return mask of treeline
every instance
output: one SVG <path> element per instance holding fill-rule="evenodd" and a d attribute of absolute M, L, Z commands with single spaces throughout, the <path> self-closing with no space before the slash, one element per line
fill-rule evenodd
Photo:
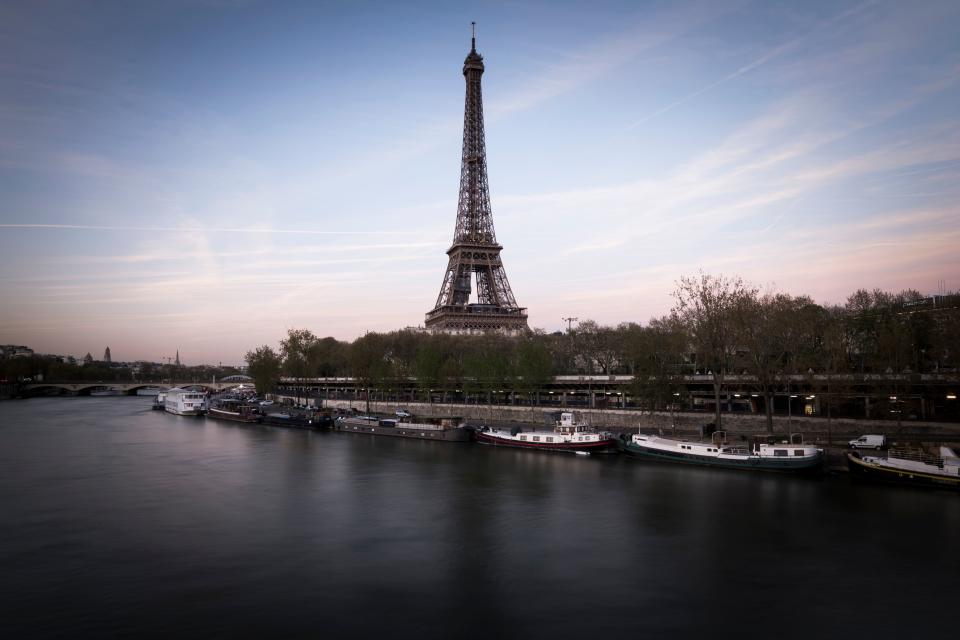
<path fill-rule="evenodd" d="M 953 294 L 932 299 L 912 290 L 896 293 L 858 290 L 842 305 L 823 307 L 807 296 L 794 296 L 781 292 L 762 292 L 739 279 L 702 274 L 681 278 L 673 294 L 675 303 L 670 313 L 642 325 L 635 322 L 606 327 L 588 320 L 566 332 L 549 334 L 535 330 L 517 338 L 493 334 L 473 336 L 437 335 L 415 330 L 365 334 L 351 343 L 318 337 L 306 329 L 291 329 L 277 350 L 267 345 L 246 354 L 249 370 L 261 392 L 271 389 L 280 375 L 295 377 L 355 377 L 366 387 L 390 390 L 413 378 L 424 394 L 459 390 L 482 397 L 500 391 L 533 394 L 554 375 L 621 374 L 635 376 L 630 394 L 647 408 L 658 409 L 671 405 L 685 375 L 700 373 L 712 376 L 719 425 L 721 389 L 727 374 L 749 374 L 755 378 L 754 390 L 765 397 L 768 425 L 772 425 L 772 395 L 795 375 L 860 373 L 897 374 L 954 370 L 960 360 L 960 296 Z M 829 396 L 840 391 L 835 375 L 824 392 Z"/>

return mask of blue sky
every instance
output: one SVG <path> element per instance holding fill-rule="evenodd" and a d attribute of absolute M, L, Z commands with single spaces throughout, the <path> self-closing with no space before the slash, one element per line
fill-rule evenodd
<path fill-rule="evenodd" d="M 565 315 L 612 323 L 646 320 L 669 311 L 675 281 L 703 269 L 833 304 L 859 287 L 934 292 L 940 283 L 960 288 L 960 6 L 955 2 L 767 2 L 481 3 L 343 3 L 183 0 L 163 3 L 95 2 L 14 2 L 0 5 L 0 343 L 22 343 L 47 352 L 99 355 L 108 344 L 116 359 L 162 359 L 179 348 L 185 362 L 240 362 L 245 350 L 280 339 L 291 326 L 350 340 L 363 332 L 420 325 L 437 296 L 455 223 L 464 89 L 461 66 L 469 47 L 469 22 L 477 20 L 478 49 L 485 59 L 484 92 L 489 174 L 495 225 L 513 290 L 534 326 L 556 331 Z"/>

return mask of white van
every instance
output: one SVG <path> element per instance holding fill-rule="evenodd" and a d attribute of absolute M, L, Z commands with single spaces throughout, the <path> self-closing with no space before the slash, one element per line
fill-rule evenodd
<path fill-rule="evenodd" d="M 878 450 L 886 446 L 886 440 L 884 435 L 868 434 L 870 435 L 864 435 L 856 439 L 849 441 L 849 447 L 856 449 L 874 449 Z"/>

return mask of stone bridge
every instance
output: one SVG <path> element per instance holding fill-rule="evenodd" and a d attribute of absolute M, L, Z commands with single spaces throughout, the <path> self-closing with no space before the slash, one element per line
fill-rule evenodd
<path fill-rule="evenodd" d="M 36 382 L 20 384 L 21 393 L 30 396 L 42 395 L 46 393 L 58 393 L 66 395 L 88 395 L 93 391 L 113 389 L 124 395 L 136 395 L 138 390 L 149 387 L 171 388 L 176 387 L 189 387 L 198 388 L 208 391 L 222 391 L 242 386 L 252 388 L 252 382 L 211 382 L 179 381 L 162 383 L 142 382 L 86 382 Z"/>

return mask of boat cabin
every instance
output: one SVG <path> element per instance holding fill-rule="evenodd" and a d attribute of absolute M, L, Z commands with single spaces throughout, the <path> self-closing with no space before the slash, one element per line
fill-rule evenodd
<path fill-rule="evenodd" d="M 782 439 L 778 441 L 776 436 L 769 435 L 755 439 L 753 445 L 753 452 L 758 455 L 766 457 L 805 457 L 818 456 L 820 451 L 816 446 L 805 444 L 802 433 L 789 434 L 786 440 Z"/>
<path fill-rule="evenodd" d="M 560 419 L 555 422 L 555 432 L 559 434 L 572 435 L 591 431 L 590 427 L 585 424 L 576 422 L 574 412 L 561 412 Z"/>

